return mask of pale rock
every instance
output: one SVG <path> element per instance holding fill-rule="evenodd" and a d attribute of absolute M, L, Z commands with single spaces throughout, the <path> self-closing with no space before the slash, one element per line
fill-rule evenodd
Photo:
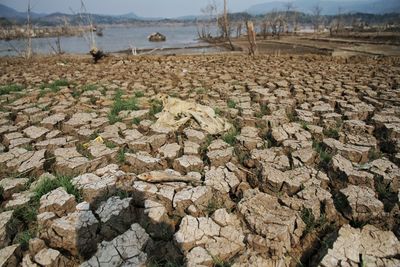
<path fill-rule="evenodd" d="M 61 217 L 75 210 L 76 203 L 75 198 L 73 195 L 67 193 L 64 188 L 60 187 L 44 195 L 40 199 L 39 213 L 48 212 L 54 212 L 57 216 Z"/>
<path fill-rule="evenodd" d="M 29 138 L 36 140 L 42 137 L 47 133 L 49 132 L 49 130 L 45 128 L 35 126 L 31 126 L 23 130 L 23 133 Z"/>
<path fill-rule="evenodd" d="M 133 208 L 131 204 L 133 198 L 129 198 L 121 199 L 116 196 L 110 198 L 105 202 L 102 203 L 96 211 L 101 223 L 101 228 L 100 233 L 104 238 L 106 240 L 110 240 L 119 235 L 125 232 L 130 226 L 135 219 Z"/>
<path fill-rule="evenodd" d="M 197 156 L 189 155 L 185 155 L 181 157 L 174 160 L 173 167 L 176 170 L 182 173 L 187 173 L 193 171 L 202 171 L 204 167 L 203 165 L 203 161 Z"/>
<path fill-rule="evenodd" d="M 147 261 L 147 254 L 143 252 L 147 244 L 150 239 L 149 236 L 139 224 L 133 224 L 130 229 L 123 234 L 108 242 L 104 241 L 98 245 L 97 252 L 87 261 L 82 263 L 80 267 L 95 267 L 108 266 L 112 267 L 125 266 L 145 266 Z"/>

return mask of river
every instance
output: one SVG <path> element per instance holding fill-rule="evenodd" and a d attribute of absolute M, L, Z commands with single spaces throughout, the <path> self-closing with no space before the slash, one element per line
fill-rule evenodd
<path fill-rule="evenodd" d="M 97 47 L 107 52 L 114 52 L 128 49 L 132 47 L 139 49 L 181 48 L 189 46 L 206 45 L 207 44 L 197 40 L 197 31 L 196 26 L 160 26 L 154 27 L 112 26 L 104 27 L 102 37 L 95 36 Z M 61 48 L 63 52 L 70 53 L 79 53 L 77 54 L 87 53 L 90 49 L 90 42 L 84 37 L 72 36 L 74 37 L 61 37 Z M 32 41 L 33 52 L 39 54 L 48 54 L 53 52 L 51 46 L 56 47 L 56 38 L 34 38 Z M 0 40 L 0 56 L 12 55 L 16 55 L 15 48 L 22 51 L 26 46 L 26 40 L 21 39 L 8 41 Z M 156 32 L 160 32 L 168 38 L 165 42 L 154 43 L 148 41 L 147 37 L 151 34 Z"/>

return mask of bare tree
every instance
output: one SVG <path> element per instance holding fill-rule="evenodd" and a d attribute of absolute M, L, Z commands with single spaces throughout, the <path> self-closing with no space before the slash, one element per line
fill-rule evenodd
<path fill-rule="evenodd" d="M 285 25 L 287 25 L 285 20 L 281 13 L 274 9 L 268 14 L 266 19 L 267 21 L 267 25 L 271 28 L 272 36 L 277 36 L 278 38 L 279 39 L 282 32 L 284 32 L 284 31 L 287 26 Z"/>
<path fill-rule="evenodd" d="M 201 29 L 201 32 L 198 30 L 200 38 L 205 39 L 210 38 L 211 36 L 211 27 L 214 21 L 217 20 L 218 8 L 215 0 L 211 1 L 210 1 L 208 5 L 201 9 L 201 11 L 205 18 L 205 21 L 203 21 Z"/>
<path fill-rule="evenodd" d="M 342 7 L 340 7 L 338 8 L 337 21 L 336 27 L 335 31 L 336 29 L 336 34 L 338 34 L 338 33 L 341 29 L 343 25 L 341 24 L 343 24 L 342 19 L 343 21 L 342 15 L 343 11 Z"/>
<path fill-rule="evenodd" d="M 26 56 L 25 54 L 26 59 L 30 59 L 31 58 L 33 53 L 32 50 L 32 31 L 31 12 L 31 0 L 28 0 L 27 19 L 27 39 Z"/>
<path fill-rule="evenodd" d="M 319 32 L 319 30 L 321 23 L 321 18 L 322 8 L 318 3 L 317 5 L 313 7 L 312 11 L 313 17 L 313 22 L 314 32 Z"/>
<path fill-rule="evenodd" d="M 286 33 L 289 33 L 290 21 L 292 21 L 293 12 L 294 8 L 294 6 L 293 2 L 288 2 L 284 4 L 285 8 L 285 19 L 287 23 Z"/>
<path fill-rule="evenodd" d="M 228 14 L 227 0 L 224 0 L 224 4 L 223 19 L 223 38 L 227 40 L 228 40 L 231 50 L 234 50 L 234 47 L 231 40 L 230 35 L 231 31 L 229 23 Z"/>

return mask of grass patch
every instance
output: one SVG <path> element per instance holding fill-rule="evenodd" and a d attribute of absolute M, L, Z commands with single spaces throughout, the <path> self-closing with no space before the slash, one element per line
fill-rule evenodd
<path fill-rule="evenodd" d="M 227 101 L 227 104 L 230 109 L 231 108 L 236 108 L 237 104 L 234 100 L 230 99 Z"/>
<path fill-rule="evenodd" d="M 206 93 L 206 89 L 201 87 L 196 89 L 196 94 L 201 95 L 201 94 L 205 94 Z"/>
<path fill-rule="evenodd" d="M 271 111 L 267 104 L 261 104 L 260 107 L 260 111 L 256 112 L 255 115 L 258 118 L 262 118 L 263 116 L 270 115 L 271 113 Z"/>
<path fill-rule="evenodd" d="M 296 115 L 292 110 L 291 112 L 287 113 L 287 116 L 290 122 L 294 122 L 298 121 L 298 119 Z"/>
<path fill-rule="evenodd" d="M 87 148 L 84 147 L 83 144 L 78 143 L 76 146 L 76 148 L 78 152 L 79 153 L 87 158 L 91 160 L 95 158 L 90 154 L 90 153 Z"/>
<path fill-rule="evenodd" d="M 392 193 L 390 188 L 390 184 L 386 185 L 381 181 L 378 181 L 375 185 L 376 190 L 380 199 L 386 199 L 390 197 Z"/>
<path fill-rule="evenodd" d="M 112 149 L 118 146 L 112 142 L 108 140 L 105 140 L 104 143 L 107 148 Z"/>
<path fill-rule="evenodd" d="M 216 115 L 221 115 L 222 113 L 222 112 L 217 106 L 216 108 L 215 106 L 214 111 Z"/>
<path fill-rule="evenodd" d="M 90 96 L 89 100 L 92 105 L 96 105 L 97 99 L 96 97 L 92 95 L 93 96 Z"/>
<path fill-rule="evenodd" d="M 138 92 L 135 92 L 135 97 L 140 98 L 140 97 L 144 97 L 144 92 L 140 91 L 136 91 Z"/>
<path fill-rule="evenodd" d="M 234 151 L 238 158 L 239 163 L 244 166 L 246 166 L 246 162 L 251 158 L 251 155 L 249 151 L 236 147 L 235 146 Z"/>
<path fill-rule="evenodd" d="M 8 84 L 10 85 L 1 86 L 0 89 L 0 95 L 3 95 L 8 94 L 12 92 L 19 92 L 25 89 L 24 88 L 24 87 L 20 85 L 14 84 Z"/>
<path fill-rule="evenodd" d="M 320 218 L 316 219 L 311 209 L 307 208 L 303 208 L 300 214 L 300 215 L 303 221 L 306 225 L 306 227 L 304 231 L 305 235 L 315 230 L 316 229 L 321 229 L 321 230 L 325 229 L 326 226 L 327 228 L 328 222 L 325 213 L 321 213 Z"/>
<path fill-rule="evenodd" d="M 35 188 L 34 191 L 35 195 L 34 196 L 34 200 L 38 202 L 42 196 L 60 187 L 63 187 L 68 194 L 70 194 L 74 195 L 76 200 L 78 203 L 82 201 L 82 197 L 80 192 L 71 182 L 72 178 L 67 176 L 57 176 L 55 179 L 45 178 L 41 181 L 39 183 Z"/>
<path fill-rule="evenodd" d="M 93 91 L 97 90 L 98 86 L 97 88 L 97 85 L 93 84 L 86 84 L 88 85 L 84 85 L 82 88 L 83 93 L 84 92 L 89 91 Z"/>
<path fill-rule="evenodd" d="M 224 141 L 232 146 L 235 145 L 236 141 L 236 136 L 239 134 L 237 129 L 235 128 L 237 127 L 232 127 L 227 133 L 222 136 L 222 138 Z"/>
<path fill-rule="evenodd" d="M 331 160 L 332 160 L 332 155 L 328 152 L 327 152 L 322 143 L 314 142 L 313 143 L 313 147 L 315 151 L 319 154 L 320 162 L 320 168 L 325 169 L 327 169 Z"/>
<path fill-rule="evenodd" d="M 152 118 L 153 117 L 157 114 L 161 112 L 163 109 L 163 105 L 162 101 L 155 99 L 151 101 L 151 105 L 149 114 Z"/>
<path fill-rule="evenodd" d="M 233 265 L 230 262 L 226 261 L 224 261 L 218 257 L 214 256 L 212 256 L 213 262 L 213 266 L 216 267 L 229 267 Z"/>
<path fill-rule="evenodd" d="M 137 110 L 139 109 L 138 104 L 136 97 L 134 97 L 127 99 L 122 99 L 123 94 L 121 90 L 117 90 L 116 94 L 114 98 L 114 102 L 110 112 L 108 115 L 108 118 L 111 124 L 113 124 L 119 121 L 123 120 L 118 116 L 119 112 L 126 110 Z"/>
<path fill-rule="evenodd" d="M 368 153 L 368 157 L 370 161 L 373 161 L 379 159 L 383 156 L 381 152 L 378 150 L 374 148 L 371 148 Z"/>
<path fill-rule="evenodd" d="M 13 214 L 14 218 L 21 222 L 26 223 L 24 224 L 28 225 L 35 222 L 37 217 L 38 211 L 37 212 L 39 202 L 38 201 L 36 202 L 32 202 L 28 204 L 15 208 Z"/>
<path fill-rule="evenodd" d="M 142 120 L 140 118 L 136 117 L 134 119 L 133 117 L 132 123 L 136 125 L 139 125 Z"/>
<path fill-rule="evenodd" d="M 310 129 L 308 123 L 304 121 L 302 121 L 300 122 L 302 129 L 303 129 L 307 131 Z"/>
<path fill-rule="evenodd" d="M 213 196 L 207 204 L 206 208 L 205 209 L 206 214 L 210 216 L 211 215 L 217 210 L 222 208 L 224 207 L 224 203 L 214 196 Z"/>
<path fill-rule="evenodd" d="M 36 236 L 36 235 L 35 231 L 31 230 L 26 230 L 17 234 L 14 242 L 20 244 L 22 250 L 24 251 L 28 250 L 29 246 L 29 241 Z"/>
<path fill-rule="evenodd" d="M 51 89 L 49 90 L 53 92 L 58 92 L 60 89 L 60 87 L 67 86 L 69 86 L 69 82 L 67 80 L 61 79 L 62 80 L 57 80 L 49 84 L 42 84 L 40 87 L 41 90 Z"/>
<path fill-rule="evenodd" d="M 205 156 L 208 150 L 208 148 L 212 142 L 213 140 L 213 139 L 212 135 L 208 134 L 206 137 L 205 141 L 200 145 L 199 151 L 200 155 L 201 155 Z"/>
<path fill-rule="evenodd" d="M 117 156 L 116 158 L 118 163 L 123 164 L 126 162 L 126 158 L 125 153 L 127 152 L 125 147 L 122 147 L 122 148 L 118 150 Z"/>
<path fill-rule="evenodd" d="M 339 138 L 339 132 L 337 128 L 332 128 L 328 129 L 324 129 L 324 131 L 323 132 L 326 137 L 332 138 L 338 140 Z"/>

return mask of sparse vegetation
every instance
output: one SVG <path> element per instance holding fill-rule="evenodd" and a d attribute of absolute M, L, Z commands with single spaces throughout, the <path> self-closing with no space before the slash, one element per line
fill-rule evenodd
<path fill-rule="evenodd" d="M 198 88 L 194 91 L 196 91 L 196 94 L 201 95 L 201 94 L 205 94 L 206 93 L 206 89 L 201 87 L 199 88 Z"/>
<path fill-rule="evenodd" d="M 315 151 L 319 154 L 320 164 L 320 168 L 325 169 L 327 169 L 329 164 L 332 159 L 332 155 L 325 149 L 322 143 L 314 142 L 313 143 L 313 147 Z"/>
<path fill-rule="evenodd" d="M 17 234 L 17 235 L 15 238 L 16 243 L 18 243 L 21 245 L 21 249 L 25 251 L 26 250 L 28 249 L 29 245 L 29 241 L 36 236 L 36 233 L 32 230 L 28 230 L 30 229 L 23 231 Z"/>
<path fill-rule="evenodd" d="M 236 137 L 239 133 L 236 127 L 232 127 L 229 131 L 222 136 L 222 139 L 227 143 L 233 146 L 236 142 Z"/>
<path fill-rule="evenodd" d="M 76 143 L 76 148 L 79 153 L 89 159 L 93 159 L 93 157 L 90 153 L 86 147 L 84 147 L 84 145 L 80 143 L 78 143 L 77 145 Z"/>
<path fill-rule="evenodd" d="M 75 196 L 77 202 L 80 202 L 82 199 L 82 197 L 79 190 L 72 184 L 71 179 L 73 178 L 66 176 L 57 176 L 55 179 L 45 178 L 38 183 L 34 190 L 35 195 L 34 198 L 38 202 L 42 196 L 48 193 L 57 188 L 62 187 L 64 188 L 66 192 Z"/>
<path fill-rule="evenodd" d="M 139 125 L 142 120 L 140 118 L 136 117 L 134 119 L 133 117 L 132 123 L 136 125 Z"/>
<path fill-rule="evenodd" d="M 229 267 L 233 265 L 229 262 L 228 261 L 224 261 L 218 257 L 214 256 L 212 256 L 214 267 Z"/>
<path fill-rule="evenodd" d="M 88 84 L 86 85 L 85 85 L 81 88 L 82 92 L 91 91 L 93 91 L 97 90 L 98 86 L 95 84 Z"/>
<path fill-rule="evenodd" d="M 236 104 L 237 105 L 235 101 L 231 99 L 230 98 L 227 102 L 228 107 L 231 108 L 236 108 Z"/>
<path fill-rule="evenodd" d="M 1 86 L 0 89 L 0 95 L 3 95 L 8 94 L 14 92 L 19 92 L 25 89 L 24 88 L 24 87 L 20 85 L 14 84 L 8 84 L 10 85 Z"/>
<path fill-rule="evenodd" d="M 378 150 L 374 148 L 371 148 L 368 153 L 369 162 L 370 161 L 374 161 L 374 160 L 382 158 L 382 153 Z"/>
<path fill-rule="evenodd" d="M 221 112 L 220 108 L 216 107 L 215 106 L 214 111 L 216 115 L 221 115 L 222 112 Z"/>
<path fill-rule="evenodd" d="M 135 97 L 137 98 L 144 97 L 144 92 L 140 91 L 136 91 L 138 92 L 135 92 Z"/>
<path fill-rule="evenodd" d="M 127 99 L 122 99 L 123 94 L 121 90 L 117 90 L 116 94 L 114 98 L 114 102 L 110 112 L 108 115 L 108 118 L 111 124 L 118 122 L 123 120 L 118 116 L 119 112 L 126 110 L 131 110 L 131 111 L 139 109 L 137 101 L 138 100 L 134 97 Z"/>
<path fill-rule="evenodd" d="M 117 147 L 117 145 L 111 141 L 108 140 L 104 140 L 104 143 L 106 147 L 112 149 L 116 147 Z"/>
<path fill-rule="evenodd" d="M 311 209 L 307 208 L 302 209 L 302 210 L 300 215 L 303 221 L 306 225 L 304 232 L 306 234 L 310 233 L 315 230 L 317 229 L 319 230 L 323 230 L 326 226 L 327 228 L 328 222 L 325 213 L 321 213 L 320 218 L 316 219 Z"/>
<path fill-rule="evenodd" d="M 163 109 L 163 105 L 162 101 L 157 99 L 153 99 L 151 102 L 151 105 L 149 114 L 152 118 L 153 117 L 157 114 L 161 112 Z"/>
<path fill-rule="evenodd" d="M 51 83 L 47 84 L 42 84 L 40 87 L 41 90 L 51 89 L 49 90 L 53 92 L 58 92 L 60 89 L 60 87 L 67 86 L 69 86 L 69 82 L 67 80 L 61 79 L 63 80 L 57 80 Z"/>
<path fill-rule="evenodd" d="M 205 209 L 206 214 L 208 215 L 212 215 L 215 211 L 224 207 L 224 203 L 221 202 L 218 198 L 218 197 L 213 196 L 208 203 Z"/>
<path fill-rule="evenodd" d="M 326 137 L 332 138 L 338 140 L 339 138 L 339 130 L 336 128 L 331 128 L 327 129 L 323 129 L 325 130 L 323 132 Z"/>
<path fill-rule="evenodd" d="M 307 122 L 303 121 L 300 122 L 302 129 L 303 129 L 307 131 L 310 129 L 309 126 L 309 124 Z"/>
<path fill-rule="evenodd" d="M 264 116 L 269 115 L 271 114 L 271 110 L 269 108 L 267 104 L 261 104 L 260 106 L 260 110 L 255 113 L 255 116 L 258 118 L 262 118 Z"/>

